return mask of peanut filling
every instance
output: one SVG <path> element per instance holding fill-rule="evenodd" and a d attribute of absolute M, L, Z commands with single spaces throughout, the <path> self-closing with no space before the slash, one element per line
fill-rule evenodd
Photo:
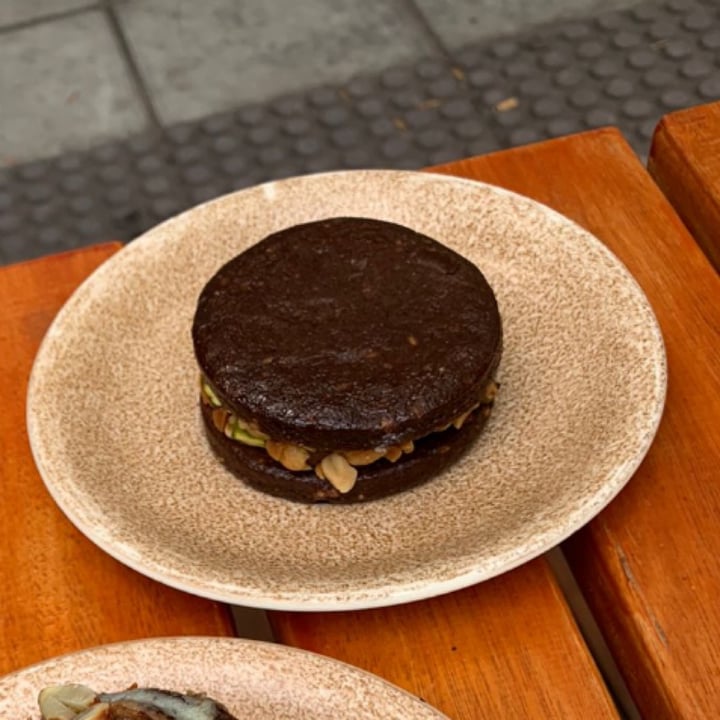
<path fill-rule="evenodd" d="M 399 445 L 363 450 L 339 450 L 325 456 L 312 466 L 309 461 L 315 450 L 311 447 L 273 440 L 256 426 L 243 420 L 226 408 L 205 378 L 200 377 L 201 401 L 212 408 L 212 421 L 214 426 L 227 437 L 244 444 L 263 449 L 277 462 L 290 471 L 297 472 L 313 470 L 318 477 L 329 482 L 341 493 L 347 493 L 354 487 L 358 474 L 357 467 L 371 464 L 383 458 L 393 463 L 398 461 L 402 455 L 412 453 L 415 448 L 413 440 Z M 459 430 L 474 411 L 479 408 L 485 416 L 489 414 L 499 386 L 491 379 L 485 386 L 478 402 L 471 408 L 444 426 L 436 428 L 433 432 L 443 432 L 451 426 Z"/>

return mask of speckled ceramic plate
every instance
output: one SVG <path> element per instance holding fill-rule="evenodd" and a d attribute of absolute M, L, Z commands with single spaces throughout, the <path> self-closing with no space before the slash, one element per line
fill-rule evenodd
<path fill-rule="evenodd" d="M 99 692 L 122 690 L 132 684 L 186 692 L 202 692 L 222 703 L 240 720 L 262 719 L 285 720 L 335 720 L 342 717 L 351 717 L 358 720 L 435 720 L 446 717 L 418 698 L 375 676 L 346 664 L 315 654 L 274 644 L 227 638 L 163 638 L 104 646 L 53 659 L 17 672 L 0 679 L 0 717 L 9 720 L 35 720 L 41 716 L 37 708 L 38 691 L 46 686 L 65 683 L 82 683 Z"/>
<path fill-rule="evenodd" d="M 70 299 L 48 332 L 33 368 L 28 397 L 29 435 L 36 462 L 49 491 L 69 518 L 105 551 L 139 571 L 175 587 L 223 601 L 251 606 L 302 610 L 360 608 L 411 601 L 474 584 L 523 563 L 555 545 L 598 513 L 626 483 L 649 448 L 662 412 L 666 382 L 664 347 L 656 320 L 641 290 L 619 261 L 593 236 L 544 206 L 485 184 L 429 174 L 385 171 L 360 171 L 309 176 L 260 186 L 207 203 L 151 230 L 104 264 Z M 334 215 L 361 215 L 399 222 L 443 241 L 477 263 L 494 287 L 504 322 L 505 346 L 499 376 L 502 386 L 489 424 L 468 455 L 448 471 L 420 488 L 380 501 L 356 506 L 305 506 L 258 494 L 225 471 L 207 448 L 199 417 L 197 379 L 190 334 L 196 299 L 206 280 L 228 259 L 277 228 Z"/>

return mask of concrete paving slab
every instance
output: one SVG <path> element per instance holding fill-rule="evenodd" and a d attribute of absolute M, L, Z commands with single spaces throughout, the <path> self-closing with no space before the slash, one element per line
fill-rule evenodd
<path fill-rule="evenodd" d="M 0 35 L 0 166 L 10 165 L 26 160 L 94 146 L 102 142 L 146 130 L 147 124 L 144 109 L 131 83 L 103 13 L 91 11 L 47 23 L 43 23 Z"/>
<path fill-rule="evenodd" d="M 1 0 L 0 5 L 0 27 L 36 20 L 90 5 L 89 0 Z"/>
<path fill-rule="evenodd" d="M 433 41 L 417 18 L 404 3 L 381 0 L 305 0 L 296 3 L 241 0 L 125 0 L 115 3 L 122 26 L 162 121 L 168 123 L 194 119 L 252 102 L 264 101 L 285 93 L 330 82 L 341 82 L 360 72 L 374 72 L 396 64 L 417 59 L 435 52 Z"/>

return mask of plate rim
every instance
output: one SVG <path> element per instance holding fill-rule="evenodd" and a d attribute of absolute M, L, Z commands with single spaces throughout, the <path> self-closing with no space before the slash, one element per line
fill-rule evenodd
<path fill-rule="evenodd" d="M 26 395 L 26 427 L 32 456 L 43 483 L 56 504 L 78 530 L 106 553 L 128 567 L 167 586 L 195 595 L 220 602 L 267 610 L 311 612 L 354 610 L 393 606 L 450 593 L 485 581 L 510 571 L 536 558 L 562 542 L 589 522 L 611 503 L 628 483 L 646 456 L 654 440 L 664 412 L 668 379 L 666 346 L 657 317 L 641 286 L 622 261 L 598 237 L 575 221 L 545 204 L 530 197 L 481 180 L 429 171 L 374 169 L 358 169 L 314 173 L 265 182 L 217 197 L 190 208 L 156 225 L 125 245 L 97 267 L 71 294 L 53 319 L 41 342 L 32 364 Z M 499 570 L 473 567 L 446 579 L 429 582 L 408 582 L 349 591 L 343 599 L 335 598 L 332 591 L 312 591 L 313 598 L 273 597 L 236 586 L 233 590 L 227 591 L 205 581 L 202 587 L 184 580 L 174 568 L 171 574 L 155 568 L 155 564 L 145 555 L 137 560 L 121 546 L 99 536 L 95 528 L 86 526 L 63 501 L 48 478 L 48 472 L 42 461 L 33 412 L 38 374 L 47 350 L 63 321 L 90 288 L 131 253 L 141 252 L 150 243 L 155 242 L 158 229 L 170 227 L 198 209 L 222 202 L 235 195 L 250 192 L 274 193 L 274 186 L 287 183 L 322 182 L 337 176 L 365 177 L 378 175 L 404 177 L 421 182 L 438 182 L 480 188 L 534 207 L 555 223 L 573 227 L 578 238 L 603 254 L 622 275 L 625 283 L 633 290 L 634 300 L 643 306 L 657 350 L 654 367 L 657 402 L 648 412 L 637 454 L 616 465 L 612 478 L 568 516 L 573 521 L 564 523 L 564 532 L 536 534 L 523 553 L 507 552 Z"/>

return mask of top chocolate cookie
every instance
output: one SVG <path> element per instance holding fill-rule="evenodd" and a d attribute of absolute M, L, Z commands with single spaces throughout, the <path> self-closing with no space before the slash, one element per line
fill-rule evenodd
<path fill-rule="evenodd" d="M 396 445 L 425 436 L 476 406 L 499 361 L 502 348 L 502 326 L 494 293 L 477 266 L 433 239 L 397 224 L 362 218 L 333 218 L 287 228 L 271 235 L 228 262 L 210 280 L 200 295 L 191 333 L 200 370 L 225 406 L 275 440 L 302 444 L 323 451 Z"/>

